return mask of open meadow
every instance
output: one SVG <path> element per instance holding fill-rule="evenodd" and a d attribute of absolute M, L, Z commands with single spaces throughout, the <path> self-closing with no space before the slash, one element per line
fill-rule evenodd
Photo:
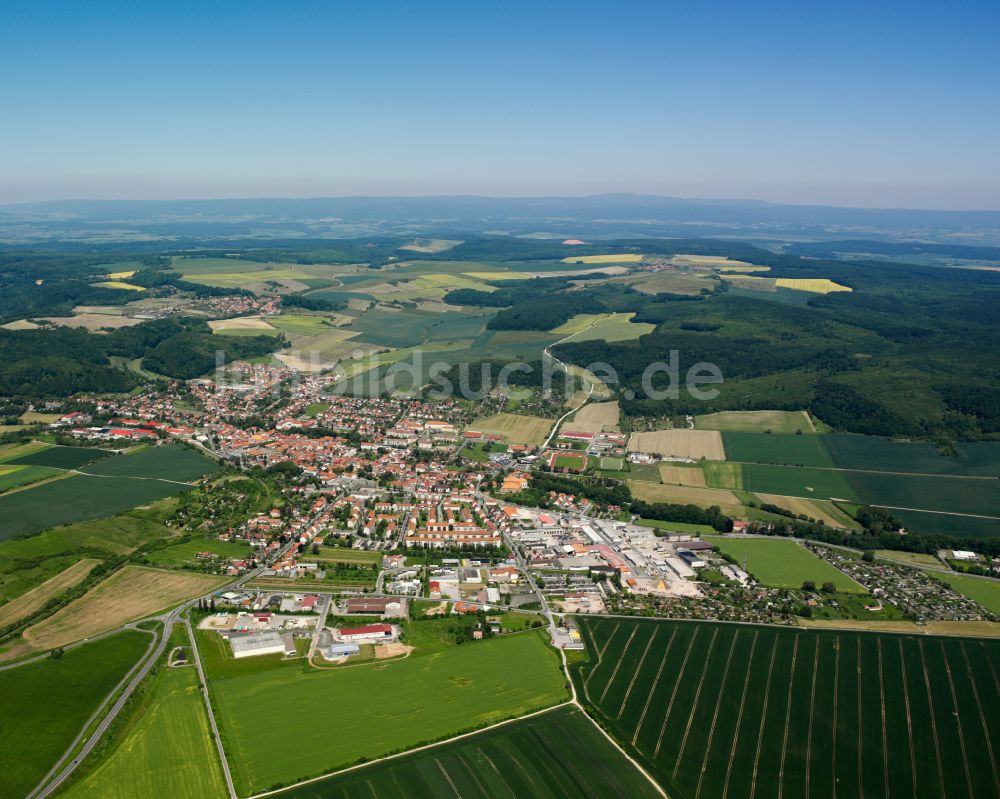
<path fill-rule="evenodd" d="M 866 594 L 866 589 L 846 574 L 828 562 L 818 557 L 797 541 L 778 538 L 753 538 L 718 536 L 705 536 L 706 540 L 719 547 L 720 552 L 733 558 L 742 566 L 745 558 L 747 571 L 763 585 L 768 587 L 798 589 L 806 581 L 812 581 L 818 587 L 827 582 L 833 582 L 838 592 Z"/>
<path fill-rule="evenodd" d="M 589 660 L 570 666 L 579 694 L 608 730 L 659 780 L 671 798 L 807 796 L 817 799 L 874 796 L 977 798 L 1000 796 L 993 743 L 1000 733 L 1000 696 L 995 677 L 1000 641 L 704 623 L 578 617 Z"/>
<path fill-rule="evenodd" d="M 623 797 L 643 799 L 661 796 L 656 789 L 600 732 L 578 708 L 558 708 L 539 715 L 479 733 L 468 738 L 325 779 L 277 794 L 276 799 L 327 799 L 334 796 L 376 796 L 388 799 L 415 797 L 459 796 L 463 799 L 527 798 L 548 799 Z"/>
<path fill-rule="evenodd" d="M 217 751 L 212 740 L 204 703 L 198 684 L 198 673 L 192 664 L 181 668 L 163 668 L 154 676 L 149 696 L 139 709 L 140 713 L 111 751 L 96 768 L 62 794 L 69 799 L 100 797 L 104 799 L 131 799 L 140 796 L 150 799 L 223 799 L 227 792 Z"/>
<path fill-rule="evenodd" d="M 695 417 L 696 429 L 742 432 L 779 433 L 796 434 L 800 429 L 803 434 L 815 433 L 815 428 L 807 412 L 803 411 L 726 411 Z"/>
<path fill-rule="evenodd" d="M 361 757 L 373 758 L 537 710 L 565 699 L 564 681 L 554 652 L 539 632 L 527 632 L 425 653 L 386 663 L 304 672 L 299 668 L 279 668 L 209 681 L 234 775 L 244 793 L 293 782 L 357 762 Z M 275 739 L 296 741 L 295 747 L 274 749 Z"/>
<path fill-rule="evenodd" d="M 718 505 L 725 513 L 738 514 L 744 506 L 735 494 L 728 490 L 679 485 L 668 485 L 638 480 L 628 480 L 628 487 L 635 498 L 648 503 L 694 504 L 704 507 Z"/>
<path fill-rule="evenodd" d="M 227 582 L 229 578 L 188 572 L 160 570 L 132 565 L 126 565 L 57 612 L 25 630 L 22 636 L 26 650 L 40 651 L 62 646 L 112 630 L 128 622 L 166 610 L 184 601 L 210 591 Z"/>
<path fill-rule="evenodd" d="M 0 672 L 0 691 L 5 699 L 0 729 L 0 748 L 4 753 L 4 767 L 0 772 L 0 795 L 7 797 L 22 797 L 28 794 L 64 753 L 93 712 L 149 647 L 151 635 L 135 631 L 127 631 L 69 650 L 60 659 L 46 659 Z"/>

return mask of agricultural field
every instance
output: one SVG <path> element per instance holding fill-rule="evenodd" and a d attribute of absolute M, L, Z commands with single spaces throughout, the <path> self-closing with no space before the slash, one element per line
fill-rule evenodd
<path fill-rule="evenodd" d="M 957 592 L 973 600 L 994 614 L 1000 616 L 1000 579 L 981 577 L 952 573 L 942 573 L 934 571 L 932 576 L 944 582 Z"/>
<path fill-rule="evenodd" d="M 821 499 L 841 499 L 855 503 L 859 498 L 844 472 L 806 467 L 780 466 L 761 464 L 743 464 L 745 490 L 757 493 L 776 494 L 788 496 Z"/>
<path fill-rule="evenodd" d="M 567 257 L 562 259 L 562 263 L 579 264 L 608 264 L 631 263 L 640 263 L 646 256 L 636 253 L 625 253 L 623 254 L 612 254 L 596 255 L 574 256 Z"/>
<path fill-rule="evenodd" d="M 568 421 L 563 426 L 563 431 L 589 432 L 593 433 L 604 432 L 618 432 L 620 418 L 619 405 L 617 401 L 597 403 L 589 403 L 582 408 Z"/>
<path fill-rule="evenodd" d="M 116 628 L 128 622 L 158 613 L 191 598 L 210 591 L 226 583 L 228 578 L 185 572 L 160 570 L 132 565 L 126 565 L 51 616 L 26 629 L 22 635 L 23 643 L 18 655 L 28 651 L 41 651 L 75 642 Z M 0 659 L 8 657 L 13 649 L 0 655 Z"/>
<path fill-rule="evenodd" d="M 357 762 L 361 757 L 372 758 L 532 712 L 567 698 L 557 656 L 537 630 L 422 654 L 420 645 L 412 656 L 391 662 L 346 668 L 303 672 L 300 668 L 278 668 L 210 681 L 234 776 L 243 792 L 256 792 L 282 783 L 287 784 Z M 272 745 L 276 739 L 296 741 L 296 745 L 276 751 Z M 349 720 L 350 735 L 343 735 L 345 720 Z"/>
<path fill-rule="evenodd" d="M 35 533 L 60 525 L 115 515 L 154 502 L 184 489 L 181 484 L 153 479 L 131 479 L 127 477 L 114 478 L 82 475 L 73 475 L 0 496 L 0 542 L 22 535 Z"/>
<path fill-rule="evenodd" d="M 106 313 L 81 313 L 75 311 L 73 315 L 68 317 L 41 317 L 45 321 L 57 325 L 83 328 L 90 331 L 95 331 L 105 329 L 116 329 L 140 324 L 144 320 L 132 317 L 124 316 L 119 313 L 114 314 Z"/>
<path fill-rule="evenodd" d="M 705 274 L 686 272 L 660 271 L 656 272 L 639 272 L 614 280 L 629 285 L 637 291 L 647 294 L 670 293 L 688 295 L 696 295 L 706 288 L 711 289 L 716 283 Z"/>
<path fill-rule="evenodd" d="M 741 564 L 745 558 L 748 572 L 763 585 L 776 588 L 799 588 L 804 581 L 811 580 L 818 586 L 831 581 L 836 587 L 838 592 L 866 594 L 866 590 L 849 576 L 828 562 L 818 557 L 798 542 L 779 538 L 754 538 L 715 536 L 705 536 L 706 540 L 719 547 L 722 553 L 734 558 Z"/>
<path fill-rule="evenodd" d="M 508 413 L 501 413 L 471 423 L 466 429 L 485 433 L 502 435 L 508 443 L 516 443 L 536 445 L 544 442 L 552 427 L 554 420 L 531 416 L 526 416 Z"/>
<path fill-rule="evenodd" d="M 579 694 L 611 733 L 659 780 L 671 798 L 805 796 L 817 799 L 869 796 L 998 797 L 1000 789 L 992 743 L 1000 734 L 1000 697 L 995 678 L 1000 641 L 664 621 L 579 618 L 589 660 L 570 666 Z"/>
<path fill-rule="evenodd" d="M 90 467 L 86 470 L 89 475 L 123 476 L 189 483 L 217 470 L 216 464 L 193 450 L 181 444 L 174 443 L 148 448 L 133 452 L 126 452 Z"/>
<path fill-rule="evenodd" d="M 148 649 L 151 639 L 147 633 L 128 631 L 66 651 L 61 659 L 46 659 L 0 672 L 0 693 L 4 698 L 3 720 L 0 724 L 0 748 L 4 753 L 4 767 L 0 772 L 0 796 L 22 797 L 28 794 L 65 752 L 90 716 L 104 699 Z"/>
<path fill-rule="evenodd" d="M 255 317 L 239 317 L 235 318 L 209 321 L 208 324 L 215 335 L 255 336 L 261 335 L 278 336 L 280 332 L 265 320 Z"/>
<path fill-rule="evenodd" d="M 786 434 L 768 434 L 732 431 L 724 431 L 722 436 L 727 458 L 732 461 L 739 462 L 818 467 L 833 467 L 834 463 L 824 444 L 826 436 Z"/>
<path fill-rule="evenodd" d="M 669 485 L 676 485 L 700 487 L 708 487 L 706 483 L 706 476 L 700 465 L 696 464 L 689 465 L 664 462 L 658 465 L 659 478 L 661 483 Z"/>
<path fill-rule="evenodd" d="M 27 538 L 0 541 L 0 601 L 12 600 L 58 576 L 81 559 L 81 548 L 87 548 L 87 556 L 104 554 L 108 557 L 128 554 L 137 547 L 150 542 L 168 539 L 177 535 L 177 531 L 166 527 L 162 522 L 174 507 L 176 500 L 170 498 L 161 501 L 146 510 L 133 510 L 127 513 L 98 520 L 57 527 Z"/>
<path fill-rule="evenodd" d="M 957 454 L 953 457 L 941 455 L 934 445 L 926 443 L 896 442 L 884 437 L 849 434 L 828 434 L 823 436 L 823 442 L 838 468 L 965 476 L 1000 476 L 1000 442 L 960 442 L 954 445 Z"/>
<path fill-rule="evenodd" d="M 493 799 L 497 797 L 537 797 L 541 799 L 598 798 L 615 796 L 642 799 L 661 796 L 657 790 L 601 733 L 579 709 L 564 707 L 495 728 L 462 740 L 432 748 L 282 792 L 275 799 L 322 799 L 371 795 L 385 797 L 423 796 L 428 797 L 457 795 L 469 799 Z"/>
<path fill-rule="evenodd" d="M 726 456 L 721 435 L 717 431 L 705 430 L 670 429 L 647 432 L 633 433 L 629 440 L 627 450 L 631 452 L 657 453 L 664 457 L 673 457 L 714 460 L 725 460 Z"/>
<path fill-rule="evenodd" d="M 3 461 L 7 464 L 38 466 L 59 469 L 74 469 L 109 457 L 113 454 L 103 449 L 93 447 L 44 446 L 46 447 Z"/>
<path fill-rule="evenodd" d="M 61 470 L 37 466 L 25 466 L 10 464 L 0 464 L 0 493 L 5 491 L 49 478 L 61 474 Z"/>
<path fill-rule="evenodd" d="M 714 488 L 723 488 L 733 490 L 743 490 L 744 486 L 743 471 L 743 464 L 724 461 L 707 461 L 701 464 L 707 485 Z"/>
<path fill-rule="evenodd" d="M 74 563 L 60 573 L 9 602 L 0 606 L 0 628 L 25 618 L 39 611 L 48 601 L 59 596 L 69 589 L 83 581 L 94 567 L 102 561 L 92 558 L 84 558 Z"/>
<path fill-rule="evenodd" d="M 843 528 L 848 527 L 859 527 L 856 521 L 830 501 L 809 499 L 797 497 L 758 493 L 756 496 L 764 503 L 772 504 L 784 508 L 797 515 L 803 515 L 833 527 Z"/>
<path fill-rule="evenodd" d="M 113 750 L 95 768 L 61 795 L 71 799 L 84 799 L 98 796 L 104 799 L 132 799 L 137 796 L 176 799 L 221 799 L 227 792 L 217 751 L 212 740 L 204 703 L 198 684 L 198 674 L 193 665 L 177 668 L 163 668 L 155 675 L 150 698 L 140 707 L 140 713 Z"/>
<path fill-rule="evenodd" d="M 807 412 L 803 411 L 724 411 L 695 417 L 695 425 L 697 429 L 741 432 L 780 433 L 795 434 L 799 429 L 804 434 L 815 433 L 815 427 Z"/>
<path fill-rule="evenodd" d="M 889 507 L 912 508 L 921 510 L 1000 517 L 1000 482 L 996 479 L 972 477 L 968 478 L 857 472 L 845 472 L 846 477 L 863 502 Z M 1000 525 L 999 517 L 993 525 Z"/>
<path fill-rule="evenodd" d="M 92 285 L 113 289 L 117 289 L 138 292 L 146 292 L 147 288 L 122 281 L 101 281 Z"/>
<path fill-rule="evenodd" d="M 634 312 L 617 313 L 593 315 L 589 314 L 577 315 L 551 332 L 568 336 L 568 340 L 575 342 L 594 340 L 601 340 L 612 342 L 635 340 L 655 329 L 655 325 L 648 323 L 635 323 L 631 321 L 635 314 Z"/>
<path fill-rule="evenodd" d="M 1000 523 L 997 519 L 991 517 L 983 518 L 972 516 L 944 513 L 909 511 L 894 509 L 891 514 L 900 519 L 908 531 L 925 534 L 943 534 L 965 538 L 989 538 L 997 536 Z"/>
<path fill-rule="evenodd" d="M 738 514 L 744 507 L 736 495 L 727 490 L 686 486 L 665 485 L 633 479 L 627 482 L 634 498 L 650 503 L 663 503 L 694 504 L 704 507 L 717 505 L 725 512 Z"/>

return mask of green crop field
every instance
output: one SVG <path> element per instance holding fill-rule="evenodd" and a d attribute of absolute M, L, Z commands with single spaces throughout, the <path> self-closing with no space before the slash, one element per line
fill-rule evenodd
<path fill-rule="evenodd" d="M 23 797 L 36 785 L 63 754 L 96 708 L 145 652 L 151 640 L 149 634 L 127 631 L 122 633 L 69 650 L 58 660 L 46 659 L 0 672 L 0 690 L 5 700 L 0 724 L 0 749 L 4 754 L 4 767 L 0 772 L 0 796 Z"/>
<path fill-rule="evenodd" d="M 181 444 L 174 443 L 155 447 L 146 448 L 133 454 L 124 454 L 103 461 L 86 469 L 87 474 L 115 476 L 127 476 L 133 478 L 152 478 L 169 481 L 190 482 L 217 470 L 217 466 L 210 460 Z"/>
<path fill-rule="evenodd" d="M 38 466 L 28 466 L 1 464 L 0 469 L 0 492 L 35 482 L 60 474 L 61 470 Z"/>
<path fill-rule="evenodd" d="M 722 435 L 727 459 L 731 461 L 766 464 L 780 464 L 798 466 L 830 467 L 835 464 L 823 444 L 824 436 L 785 434 L 768 434 L 731 431 L 724 431 Z"/>
<path fill-rule="evenodd" d="M 570 667 L 579 693 L 609 731 L 661 782 L 671 799 L 808 796 L 812 799 L 903 796 L 981 799 L 1000 796 L 993 742 L 1000 736 L 1000 695 L 996 680 L 1000 641 L 666 621 L 578 618 L 590 659 Z"/>
<path fill-rule="evenodd" d="M 104 799 L 129 799 L 140 796 L 156 799 L 220 799 L 226 796 L 226 787 L 216 749 L 213 742 L 195 668 L 188 666 L 180 668 L 162 668 L 156 676 L 149 703 L 118 745 L 97 767 L 63 794 L 69 799 L 100 797 Z"/>
<path fill-rule="evenodd" d="M 27 454 L 5 461 L 9 464 L 16 464 L 58 468 L 63 469 L 73 469 L 108 457 L 112 454 L 99 448 L 89 447 L 52 446 L 33 451 Z"/>
<path fill-rule="evenodd" d="M 185 490 L 185 486 L 176 482 L 154 479 L 134 479 L 128 476 L 110 477 L 83 475 L 74 475 L 19 491 L 0 496 L 0 541 L 21 535 L 35 533 L 58 525 L 115 515 Z"/>
<path fill-rule="evenodd" d="M 995 476 L 1000 474 L 1000 442 L 976 442 L 955 444 L 956 455 L 952 457 L 941 455 L 934 445 L 925 443 L 899 443 L 883 437 L 848 434 L 829 434 L 823 436 L 823 442 L 838 467 L 850 469 L 909 472 L 936 474 Z"/>
<path fill-rule="evenodd" d="M 1000 517 L 1000 480 L 992 478 L 976 478 L 946 477 L 858 472 L 844 472 L 848 479 L 863 502 L 887 506 Z M 995 525 L 1000 526 L 1000 518 Z"/>
<path fill-rule="evenodd" d="M 858 501 L 858 495 L 843 472 L 827 469 L 759 464 L 744 464 L 744 489 L 748 491 L 820 499 L 828 499 L 835 498 L 850 501 Z"/>
<path fill-rule="evenodd" d="M 466 799 L 493 799 L 497 797 L 538 797 L 542 799 L 562 799 L 620 797 L 635 799 L 661 796 L 648 780 L 614 748 L 577 708 L 559 708 L 534 717 L 489 730 L 463 740 L 433 748 L 279 793 L 275 799 L 329 799 L 333 797 L 377 796 L 386 799 L 456 796 Z"/>
<path fill-rule="evenodd" d="M 907 530 L 918 533 L 929 534 L 942 534 L 970 538 L 985 538 L 1000 537 L 1000 519 L 927 512 L 894 510 L 892 514 L 903 522 Z"/>
<path fill-rule="evenodd" d="M 555 653 L 538 632 L 525 632 L 481 642 L 430 651 L 392 662 L 340 669 L 303 671 L 299 668 L 280 668 L 210 681 L 235 777 L 245 791 L 260 791 L 278 783 L 287 784 L 356 762 L 363 757 L 372 758 L 524 714 L 561 701 L 567 696 Z M 274 748 L 275 740 L 295 741 L 295 746 Z"/>
<path fill-rule="evenodd" d="M 799 588 L 804 581 L 811 580 L 818 586 L 826 582 L 833 582 L 839 592 L 867 593 L 865 589 L 845 573 L 815 555 L 802 545 L 794 541 L 777 538 L 751 538 L 716 536 L 704 536 L 718 547 L 721 552 L 736 559 L 742 564 L 745 556 L 747 571 L 763 585 L 778 588 Z"/>
<path fill-rule="evenodd" d="M 990 578 L 950 573 L 943 573 L 934 571 L 932 576 L 948 584 L 951 588 L 976 602 L 994 614 L 1000 616 L 1000 580 Z"/>

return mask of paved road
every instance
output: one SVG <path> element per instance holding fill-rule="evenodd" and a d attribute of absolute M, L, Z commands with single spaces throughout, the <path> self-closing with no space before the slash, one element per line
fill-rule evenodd
<path fill-rule="evenodd" d="M 194 660 L 198 673 L 200 686 L 214 739 L 226 781 L 230 799 L 237 799 L 237 796 L 217 725 L 211 706 L 206 679 L 204 673 L 199 651 L 190 622 L 185 618 L 184 623 L 187 628 Z"/>
<path fill-rule="evenodd" d="M 163 625 L 162 634 L 153 651 L 128 676 L 122 682 L 129 681 L 118 698 L 72 760 L 56 773 L 59 768 L 73 753 L 86 731 L 106 706 L 108 699 L 121 689 L 121 683 L 101 705 L 83 728 L 73 743 L 26 799 L 43 799 L 55 792 L 90 753 L 121 711 L 134 691 L 161 657 L 167 645 L 175 623 L 181 620 L 181 616 L 197 602 L 200 597 L 196 597 L 166 614 L 148 618 L 141 621 L 160 621 Z M 125 629 L 137 629 L 138 620 L 71 646 L 76 646 L 117 633 Z M 248 581 L 256 577 L 265 567 L 261 566 L 225 587 L 240 588 Z M 203 690 L 207 692 L 199 658 L 198 661 Z M 216 730 L 214 717 L 208 705 L 209 716 L 212 727 Z M 228 765 L 223 757 L 223 767 L 229 780 Z M 279 557 L 290 547 L 290 543 L 274 557 Z M 32 658 L 31 661 L 22 661 L 14 665 L 23 665 L 39 658 Z M 235 798 L 235 791 L 231 795 Z"/>
<path fill-rule="evenodd" d="M 120 694 L 118 698 L 73 759 L 46 784 L 51 775 L 72 752 L 79 742 L 79 736 L 59 761 L 40 783 L 44 788 L 37 787 L 28 795 L 27 799 L 43 799 L 55 792 L 89 754 L 126 704 L 134 691 L 157 662 L 163 653 L 171 634 L 173 626 L 181 614 L 190 605 L 185 605 L 162 617 L 158 617 L 163 623 L 162 633 L 151 654 L 147 656 Z"/>

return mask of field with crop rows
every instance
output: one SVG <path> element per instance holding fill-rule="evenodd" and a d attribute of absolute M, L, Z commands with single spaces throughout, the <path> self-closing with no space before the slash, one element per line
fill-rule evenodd
<path fill-rule="evenodd" d="M 812 799 L 896 796 L 981 799 L 1000 796 L 996 743 L 1000 730 L 1000 692 L 995 674 L 1000 663 L 1000 641 L 890 634 L 842 632 L 667 621 L 578 618 L 590 659 L 571 668 L 580 695 L 617 739 L 659 779 L 672 799 L 808 796 Z"/>

